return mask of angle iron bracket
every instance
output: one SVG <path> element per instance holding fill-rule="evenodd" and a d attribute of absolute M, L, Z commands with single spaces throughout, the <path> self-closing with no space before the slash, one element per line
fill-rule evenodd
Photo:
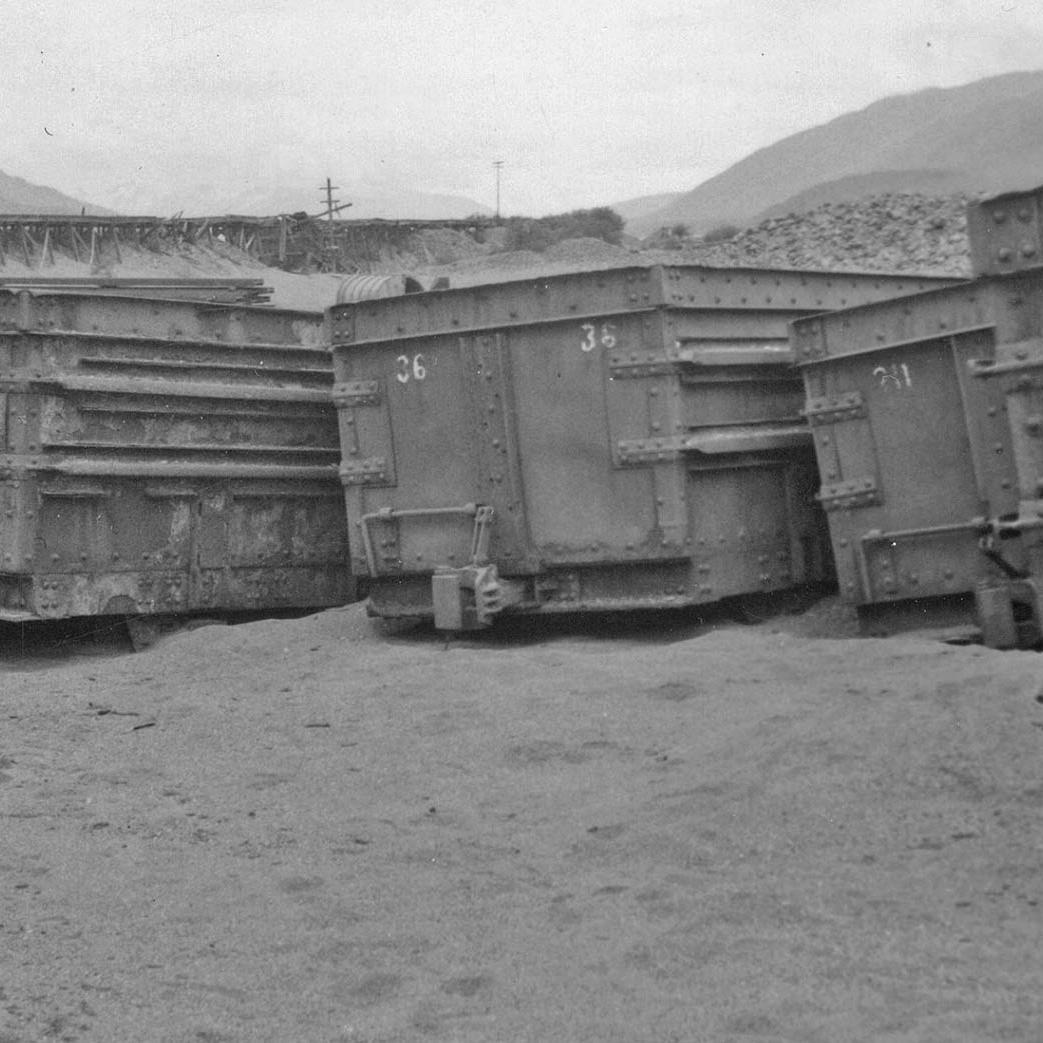
<path fill-rule="evenodd" d="M 825 511 L 847 510 L 880 504 L 883 500 L 873 478 L 864 478 L 830 484 L 822 486 L 816 497 Z"/>
<path fill-rule="evenodd" d="M 637 360 L 624 361 L 621 356 L 613 356 L 610 361 L 610 377 L 614 379 L 627 379 L 679 375 L 685 366 L 680 360 L 673 360 L 652 356 L 643 361 Z"/>
<path fill-rule="evenodd" d="M 671 461 L 679 459 L 684 453 L 684 439 L 679 437 L 662 438 L 618 441 L 617 446 L 617 465 L 622 466 L 639 466 L 651 463 Z"/>
<path fill-rule="evenodd" d="M 339 472 L 341 483 L 345 486 L 372 485 L 381 485 L 388 484 L 388 475 L 386 459 L 382 457 L 373 457 L 355 461 L 348 461 L 342 462 Z"/>
<path fill-rule="evenodd" d="M 337 408 L 349 408 L 370 405 L 379 405 L 382 400 L 380 384 L 378 380 L 356 380 L 335 384 L 332 391 L 333 402 Z"/>
<path fill-rule="evenodd" d="M 818 426 L 867 417 L 867 412 L 865 402 L 860 392 L 855 391 L 834 397 L 809 398 L 803 413 L 811 426 Z"/>

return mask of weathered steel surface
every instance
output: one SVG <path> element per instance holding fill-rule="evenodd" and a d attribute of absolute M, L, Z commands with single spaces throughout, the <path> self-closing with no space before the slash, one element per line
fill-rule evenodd
<path fill-rule="evenodd" d="M 34 276 L 8 276 L 0 273 L 0 289 L 32 289 L 38 292 L 89 292 L 119 296 L 162 298 L 228 303 L 265 304 L 271 296 L 273 289 L 265 286 L 262 279 L 183 278 L 107 277 L 48 277 L 42 274 Z"/>
<path fill-rule="evenodd" d="M 356 574 L 370 577 L 371 602 L 381 615 L 439 614 L 453 624 L 482 615 L 453 610 L 455 596 L 524 612 L 669 606 L 713 601 L 731 595 L 784 588 L 828 575 L 825 525 L 813 497 L 817 486 L 810 432 L 800 414 L 803 396 L 788 340 L 787 320 L 813 312 L 924 289 L 937 279 L 666 266 L 609 269 L 377 300 L 329 309 L 343 457 L 341 467 Z M 486 508 L 487 532 L 478 534 L 475 508 Z M 489 583 L 489 565 L 498 573 L 498 587 Z"/>
<path fill-rule="evenodd" d="M 841 591 L 852 604 L 872 609 L 912 601 L 941 605 L 942 600 L 975 595 L 985 632 L 1010 633 L 1009 626 L 995 624 L 995 603 L 1035 599 L 1034 588 L 1024 578 L 1038 574 L 1041 561 L 1041 519 L 1043 400 L 1043 269 L 981 279 L 948 289 L 794 322 L 792 341 L 806 382 L 806 414 L 812 426 L 822 482 L 819 497 L 826 507 Z M 1038 606 L 1026 603 L 1018 613 L 1036 618 L 1038 634 Z"/>
<path fill-rule="evenodd" d="M 973 271 L 978 276 L 1010 273 L 1043 265 L 1043 187 L 1008 193 L 968 206 L 967 221 Z"/>
<path fill-rule="evenodd" d="M 338 604 L 350 599 L 346 537 L 337 467 L 339 457 L 329 354 L 321 345 L 321 315 L 175 301 L 0 293 L 0 619 L 49 618 L 78 615 L 186 612 Z"/>

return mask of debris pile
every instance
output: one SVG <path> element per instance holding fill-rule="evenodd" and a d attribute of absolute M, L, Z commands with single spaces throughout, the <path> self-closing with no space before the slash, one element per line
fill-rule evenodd
<path fill-rule="evenodd" d="M 708 243 L 683 239 L 667 244 L 661 236 L 647 243 L 644 256 L 674 263 L 831 270 L 905 272 L 966 277 L 971 274 L 965 210 L 970 200 L 966 196 L 932 197 L 919 194 L 892 193 L 858 201 L 827 203 L 805 213 L 773 217 L 726 240 Z"/>

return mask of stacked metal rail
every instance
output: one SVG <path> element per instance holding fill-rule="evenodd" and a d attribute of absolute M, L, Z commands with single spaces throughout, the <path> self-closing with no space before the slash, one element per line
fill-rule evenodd
<path fill-rule="evenodd" d="M 959 626 L 997 647 L 1037 644 L 1043 637 L 1043 606 L 1039 592 L 1043 567 L 1043 273 L 1039 191 L 1002 196 L 969 209 L 975 281 L 947 289 L 798 321 L 793 325 L 793 346 L 806 383 L 806 415 L 813 429 L 822 482 L 819 498 L 827 512 L 841 592 L 873 629 L 886 631 L 922 625 Z"/>
<path fill-rule="evenodd" d="M 338 447 L 329 353 L 321 344 L 322 315 L 262 308 L 111 296 L 0 291 L 0 620 L 21 620 L 104 614 L 137 615 L 334 605 L 351 599 L 343 505 L 337 475 Z"/>
<path fill-rule="evenodd" d="M 272 294 L 272 288 L 265 286 L 263 279 L 211 278 L 167 278 L 90 276 L 86 277 L 7 276 L 0 273 L 0 290 L 30 289 L 40 292 L 104 293 L 109 295 L 208 301 L 216 303 L 266 304 Z"/>
<path fill-rule="evenodd" d="M 779 589 L 832 576 L 824 521 L 813 500 L 817 479 L 810 432 L 800 414 L 802 392 L 788 343 L 787 322 L 800 315 L 923 290 L 940 281 L 907 277 L 661 266 L 608 269 L 340 305 L 328 311 L 343 455 L 342 471 L 355 574 L 368 577 L 371 607 L 382 616 L 430 616 L 446 630 L 488 624 L 501 611 L 533 613 L 678 606 Z"/>

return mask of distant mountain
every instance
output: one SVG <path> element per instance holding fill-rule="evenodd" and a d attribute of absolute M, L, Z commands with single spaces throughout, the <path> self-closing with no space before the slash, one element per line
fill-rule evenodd
<path fill-rule="evenodd" d="M 0 213 L 9 214 L 79 214 L 83 212 L 93 215 L 105 215 L 114 212 L 68 196 L 48 187 L 34 184 L 19 177 L 8 175 L 0 170 Z"/>
<path fill-rule="evenodd" d="M 664 226 L 682 223 L 699 233 L 721 224 L 749 225 L 763 214 L 826 201 L 850 200 L 881 191 L 965 192 L 971 194 L 1031 187 L 1043 183 L 1043 71 L 1007 74 L 948 89 L 932 89 L 884 99 L 863 109 L 794 135 L 755 153 L 664 206 L 633 218 L 626 231 L 642 235 Z"/>
<path fill-rule="evenodd" d="M 646 215 L 665 208 L 681 197 L 684 193 L 678 192 L 654 194 L 611 204 L 611 208 L 627 222 L 635 221 Z"/>
<path fill-rule="evenodd" d="M 324 210 L 320 191 L 311 184 L 277 182 L 265 183 L 248 182 L 230 185 L 202 183 L 177 191 L 158 191 L 153 187 L 134 182 L 115 188 L 110 201 L 123 213 L 168 216 L 177 213 L 196 216 L 233 214 L 261 216 L 300 212 L 318 214 Z M 381 189 L 363 185 L 349 186 L 334 191 L 334 200 L 352 205 L 336 215 L 344 219 L 369 219 L 373 218 L 433 220 L 465 218 L 477 213 L 491 214 L 490 210 L 473 200 L 463 197 L 422 193 L 407 188 Z"/>

